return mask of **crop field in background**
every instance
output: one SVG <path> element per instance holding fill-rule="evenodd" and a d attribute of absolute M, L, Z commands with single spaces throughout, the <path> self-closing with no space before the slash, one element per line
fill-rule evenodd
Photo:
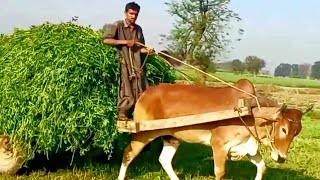
<path fill-rule="evenodd" d="M 260 149 L 268 167 L 268 172 L 266 178 L 272 180 L 301 179 L 303 180 L 320 179 L 320 158 L 319 154 L 320 144 L 320 112 L 318 109 L 320 101 L 320 89 L 302 88 L 291 88 L 303 84 L 309 87 L 320 87 L 319 81 L 311 80 L 299 80 L 295 81 L 285 78 L 272 78 L 252 77 L 245 75 L 234 75 L 231 73 L 218 73 L 214 74 L 225 80 L 234 82 L 241 78 L 246 78 L 252 80 L 256 86 L 258 94 L 266 94 L 303 108 L 307 101 L 315 104 L 315 110 L 303 117 L 303 128 L 301 133 L 294 141 L 291 147 L 287 161 L 283 164 L 278 164 L 273 161 L 270 156 L 270 149 L 263 147 Z M 30 162 L 29 167 L 22 169 L 17 176 L 13 176 L 1 175 L 0 179 L 105 179 L 113 180 L 117 178 L 121 162 L 122 152 L 117 152 L 110 161 L 103 157 L 90 158 L 90 156 L 82 156 L 76 155 L 74 159 L 74 163 L 70 166 L 72 154 L 59 154 L 47 161 L 44 157 L 38 157 L 34 160 Z M 175 171 L 181 179 L 192 180 L 200 180 L 215 179 L 211 152 L 211 148 L 201 145 L 183 143 L 178 150 L 176 162 L 174 166 Z M 143 151 L 131 165 L 128 173 L 129 179 L 164 180 L 169 180 L 168 176 L 161 167 L 158 158 L 161 151 L 161 140 L 152 142 L 151 151 Z M 238 179 L 243 180 L 254 179 L 256 171 L 256 167 L 247 159 L 240 161 L 228 161 L 227 166 L 227 179 Z M 278 84 L 289 87 L 276 86 Z"/>
<path fill-rule="evenodd" d="M 241 79 L 248 79 L 255 84 L 267 84 L 283 86 L 290 87 L 299 87 L 316 88 L 320 88 L 320 80 L 305 79 L 295 78 L 280 77 L 264 76 L 255 76 L 251 74 L 235 74 L 231 72 L 218 72 L 214 73 L 210 73 L 213 75 L 225 81 L 230 82 L 235 82 Z M 192 78 L 190 79 L 192 80 L 196 80 L 197 78 L 197 74 L 195 70 L 191 69 L 181 69 L 181 71 L 185 73 Z M 210 77 L 208 77 L 207 81 L 216 81 L 216 80 Z M 177 75 L 180 79 L 184 79 L 179 72 Z"/>

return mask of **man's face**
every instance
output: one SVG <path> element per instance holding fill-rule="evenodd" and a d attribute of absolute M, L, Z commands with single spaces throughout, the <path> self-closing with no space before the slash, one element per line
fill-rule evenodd
<path fill-rule="evenodd" d="M 134 25 L 138 17 L 138 11 L 133 9 L 130 9 L 125 13 L 126 17 L 126 18 L 129 23 L 130 24 L 132 25 L 133 23 Z"/>

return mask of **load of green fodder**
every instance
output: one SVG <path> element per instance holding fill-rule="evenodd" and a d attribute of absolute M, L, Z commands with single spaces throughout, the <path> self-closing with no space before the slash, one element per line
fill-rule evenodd
<path fill-rule="evenodd" d="M 27 161 L 33 158 L 35 153 L 50 154 L 62 148 L 67 151 L 85 153 L 93 147 L 102 148 L 106 154 L 111 155 L 113 145 L 117 138 L 121 137 L 121 133 L 117 132 L 115 125 L 117 118 L 116 102 L 118 94 L 119 64 L 116 49 L 102 43 L 102 33 L 93 29 L 68 22 L 57 24 L 46 23 L 38 26 L 33 26 L 26 30 L 17 30 L 3 40 L 0 56 L 0 132 L 12 140 L 8 150 L 14 149 L 25 153 Z M 153 56 L 149 56 L 146 66 L 148 80 L 151 85 L 166 82 L 172 83 L 175 79 L 175 73 L 167 64 Z"/>

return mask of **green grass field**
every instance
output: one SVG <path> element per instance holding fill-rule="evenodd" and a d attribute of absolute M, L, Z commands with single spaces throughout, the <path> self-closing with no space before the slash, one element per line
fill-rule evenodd
<path fill-rule="evenodd" d="M 299 87 L 316 88 L 320 88 L 320 80 L 303 79 L 297 78 L 276 77 L 269 77 L 255 76 L 251 74 L 236 74 L 229 72 L 217 72 L 215 73 L 210 73 L 213 75 L 225 81 L 230 82 L 235 82 L 239 80 L 240 79 L 248 79 L 253 82 L 251 83 L 258 84 L 270 84 L 289 87 Z M 188 75 L 191 77 L 191 80 L 196 80 L 197 78 L 197 74 L 195 70 L 189 69 L 180 70 Z M 180 79 L 184 79 L 179 72 L 177 75 Z M 212 78 L 208 78 L 207 80 L 210 81 L 216 81 L 216 80 Z"/>
<path fill-rule="evenodd" d="M 301 133 L 295 140 L 290 150 L 288 160 L 283 164 L 278 164 L 272 161 L 270 157 L 270 151 L 265 148 L 261 148 L 262 153 L 268 167 L 268 172 L 266 179 L 274 180 L 297 179 L 320 179 L 320 158 L 319 154 L 320 144 L 320 121 L 311 120 L 310 117 L 305 117 L 303 121 L 303 129 Z M 108 162 L 101 158 L 98 160 L 88 160 L 87 157 L 78 157 L 73 165 L 69 166 L 71 155 L 61 155 L 49 161 L 39 159 L 31 163 L 30 167 L 19 172 L 19 175 L 13 177 L 5 175 L 0 176 L 0 179 L 4 179 L 8 180 L 15 179 L 97 179 L 107 179 L 113 180 L 117 178 L 120 164 L 121 153 L 115 155 L 114 159 Z M 215 179 L 213 173 L 213 165 L 211 159 L 211 151 L 209 147 L 196 144 L 188 144 L 184 143 L 179 149 L 175 169 L 176 172 L 181 179 L 188 179 L 200 180 Z M 151 152 L 143 152 L 131 165 L 129 171 L 129 179 L 164 180 L 168 180 L 168 177 L 159 164 L 158 159 L 161 149 L 161 141 L 154 141 Z M 255 166 L 245 159 L 241 161 L 229 161 L 227 165 L 227 179 L 244 179 L 242 180 L 254 179 L 256 171 Z"/>

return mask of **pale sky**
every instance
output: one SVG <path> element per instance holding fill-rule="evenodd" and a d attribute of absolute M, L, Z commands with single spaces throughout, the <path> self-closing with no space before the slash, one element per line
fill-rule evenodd
<path fill-rule="evenodd" d="M 295 0 L 261 0 L 257 1 L 249 0 L 231 0 L 231 9 L 238 13 L 242 20 L 240 25 L 245 31 L 241 41 L 231 44 L 235 48 L 229 53 L 225 53 L 222 59 L 227 60 L 238 59 L 242 60 L 249 55 L 255 55 L 266 60 L 268 70 L 274 73 L 274 68 L 282 62 L 287 63 L 308 63 L 312 64 L 320 59 L 320 0 L 301 1 Z M 101 28 L 105 23 L 109 23 L 124 18 L 124 5 L 131 0 L 67 0 L 0 0 L 0 33 L 12 33 L 14 27 L 21 28 L 26 28 L 32 25 L 37 25 L 47 21 L 55 23 L 68 21 L 74 16 L 79 16 L 79 23 L 83 25 L 91 25 L 92 28 L 97 29 Z M 160 41 L 160 34 L 167 34 L 171 27 L 173 20 L 171 16 L 166 12 L 167 6 L 163 4 L 169 0 L 136 0 L 136 2 L 141 5 L 141 10 L 137 24 L 142 26 L 146 40 L 147 45 L 154 47 L 159 51 L 163 48 L 158 44 Z"/>

